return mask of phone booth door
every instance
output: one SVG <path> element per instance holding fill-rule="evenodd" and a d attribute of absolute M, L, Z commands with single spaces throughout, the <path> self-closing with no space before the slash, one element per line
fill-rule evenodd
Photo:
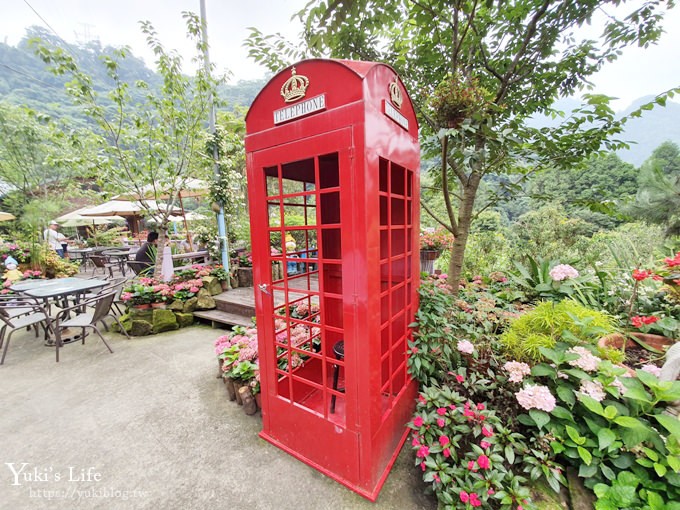
<path fill-rule="evenodd" d="M 340 474 L 356 472 L 358 436 L 348 425 L 356 423 L 354 406 L 347 404 L 357 400 L 352 380 L 351 360 L 344 359 L 344 346 L 353 339 L 346 332 L 351 322 L 351 301 L 346 305 L 344 296 L 351 295 L 352 282 L 343 271 L 352 240 L 351 207 L 351 129 L 347 128 L 252 153 L 254 188 L 251 192 L 252 235 L 255 272 L 260 287 L 256 289 L 260 352 L 262 397 L 263 403 L 263 437 L 303 460 Z M 333 453 L 328 452 L 330 441 Z"/>

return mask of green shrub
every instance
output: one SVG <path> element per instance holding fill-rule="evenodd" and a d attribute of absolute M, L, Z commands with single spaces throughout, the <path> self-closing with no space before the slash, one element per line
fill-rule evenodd
<path fill-rule="evenodd" d="M 614 331 L 614 322 L 612 318 L 604 313 L 592 310 L 572 300 L 565 300 L 557 303 L 547 302 L 541 303 L 533 310 L 513 321 L 508 329 L 500 338 L 500 342 L 508 356 L 519 361 L 536 362 L 543 359 L 540 351 L 540 347 L 553 348 L 557 342 L 561 340 L 570 345 L 574 345 L 582 343 L 595 343 L 598 338 Z"/>

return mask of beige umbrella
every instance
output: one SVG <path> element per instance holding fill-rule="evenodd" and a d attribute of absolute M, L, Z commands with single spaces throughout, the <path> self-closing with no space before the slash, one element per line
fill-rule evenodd
<path fill-rule="evenodd" d="M 7 221 L 15 219 L 15 216 L 9 213 L 5 212 L 0 212 L 0 222 L 5 221 Z"/>
<path fill-rule="evenodd" d="M 113 222 L 125 222 L 124 218 L 120 216 L 100 216 L 96 217 L 90 216 L 84 216 L 80 213 L 92 207 L 85 207 L 65 214 L 55 219 L 62 227 L 73 227 L 95 225 L 109 224 Z"/>

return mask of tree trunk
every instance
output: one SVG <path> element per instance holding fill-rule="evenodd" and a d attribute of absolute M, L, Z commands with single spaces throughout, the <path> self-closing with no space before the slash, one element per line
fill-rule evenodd
<path fill-rule="evenodd" d="M 163 222 L 160 227 L 158 231 L 159 235 L 156 252 L 156 261 L 154 271 L 154 278 L 159 281 L 162 280 L 162 269 L 164 250 L 168 238 L 167 233 L 167 222 Z"/>
<path fill-rule="evenodd" d="M 447 283 L 452 287 L 454 295 L 458 295 L 461 274 L 464 261 L 464 255 L 472 221 L 474 204 L 476 199 L 476 195 L 481 179 L 481 175 L 473 172 L 470 176 L 467 183 L 463 188 L 463 199 L 460 206 L 458 220 L 458 235 L 455 237 L 450 259 Z"/>

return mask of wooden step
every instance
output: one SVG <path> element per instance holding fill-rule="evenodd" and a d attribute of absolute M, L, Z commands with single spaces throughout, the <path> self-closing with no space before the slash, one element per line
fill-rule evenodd
<path fill-rule="evenodd" d="M 242 315 L 230 313 L 215 309 L 211 310 L 206 310 L 196 311 L 193 313 L 194 317 L 210 321 L 213 328 L 216 328 L 219 324 L 232 326 L 236 325 L 241 326 L 248 327 L 252 325 L 251 319 Z"/>
<path fill-rule="evenodd" d="M 238 288 L 213 296 L 217 309 L 224 312 L 243 316 L 249 318 L 255 316 L 256 312 L 255 313 L 254 291 L 252 287 L 247 288 Z"/>

